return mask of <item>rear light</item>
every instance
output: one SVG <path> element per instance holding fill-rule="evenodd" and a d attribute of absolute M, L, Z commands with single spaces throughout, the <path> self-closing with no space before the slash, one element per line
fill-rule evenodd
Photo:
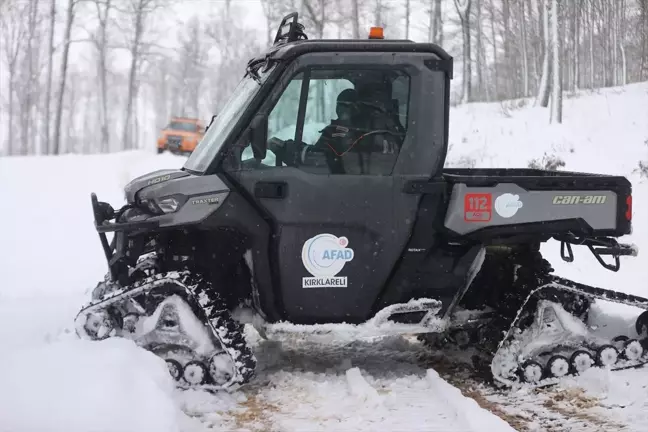
<path fill-rule="evenodd" d="M 630 221 L 632 220 L 632 197 L 630 194 L 626 199 L 626 211 L 625 215 L 627 220 Z"/>

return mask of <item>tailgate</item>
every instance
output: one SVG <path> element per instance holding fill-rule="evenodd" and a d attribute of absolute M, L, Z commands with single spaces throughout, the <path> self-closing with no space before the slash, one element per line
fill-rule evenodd
<path fill-rule="evenodd" d="M 450 200 L 444 223 L 446 228 L 460 235 L 476 234 L 490 236 L 542 233 L 549 236 L 570 233 L 576 235 L 619 237 L 631 233 L 631 183 L 624 177 L 577 173 L 534 170 L 481 170 L 446 170 L 444 176 L 451 186 Z"/>

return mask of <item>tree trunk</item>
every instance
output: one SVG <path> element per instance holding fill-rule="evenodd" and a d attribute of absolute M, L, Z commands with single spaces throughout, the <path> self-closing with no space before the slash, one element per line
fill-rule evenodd
<path fill-rule="evenodd" d="M 352 0 L 352 20 L 353 38 L 355 39 L 359 39 L 360 37 L 359 13 L 359 9 L 358 0 Z"/>
<path fill-rule="evenodd" d="M 495 30 L 495 22 L 496 22 L 494 5 L 492 0 L 491 0 L 490 5 L 490 15 L 491 37 L 493 52 L 493 77 L 495 93 L 495 97 L 496 99 L 500 97 L 499 84 L 499 68 L 497 50 L 497 42 Z"/>
<path fill-rule="evenodd" d="M 527 37 L 526 17 L 525 12 L 524 1 L 520 1 L 521 25 L 522 52 L 523 70 L 523 96 L 528 98 L 529 94 L 529 75 L 528 60 Z"/>
<path fill-rule="evenodd" d="M 510 19 L 510 9 L 509 0 L 502 0 L 502 19 L 504 28 L 503 33 L 503 44 L 504 58 L 503 62 L 506 68 L 506 74 L 512 78 L 513 78 L 515 69 L 511 55 L 511 47 L 510 49 L 511 42 Z M 515 79 L 507 79 L 505 89 L 506 97 L 514 97 L 516 92 L 515 89 Z"/>
<path fill-rule="evenodd" d="M 53 139 L 53 154 L 60 154 L 60 139 L 62 115 L 65 92 L 70 42 L 71 29 L 74 17 L 74 10 L 75 0 L 68 0 L 67 14 L 65 32 L 63 43 L 63 51 L 61 65 L 61 73 L 58 96 L 56 112 L 55 129 Z"/>
<path fill-rule="evenodd" d="M 640 14 L 640 21 L 641 25 L 640 32 L 640 38 L 641 50 L 640 59 L 639 80 L 642 81 L 648 77 L 648 0 L 639 0 Z"/>
<path fill-rule="evenodd" d="M 441 0 L 435 0 L 434 17 L 435 15 L 435 43 L 439 45 L 443 45 L 444 34 L 443 29 L 442 6 Z"/>
<path fill-rule="evenodd" d="M 479 99 L 482 99 L 484 94 L 483 71 L 483 67 L 482 60 L 483 56 L 482 35 L 481 18 L 482 0 L 476 0 L 476 47 L 477 51 L 475 59 L 476 63 L 477 85 L 478 92 L 477 93 Z"/>
<path fill-rule="evenodd" d="M 405 0 L 405 39 L 409 39 L 410 19 L 411 12 L 410 9 L 410 0 Z"/>
<path fill-rule="evenodd" d="M 589 46 L 590 80 L 590 90 L 593 90 L 595 85 L 594 56 L 594 20 L 595 16 L 593 0 L 589 0 Z"/>
<path fill-rule="evenodd" d="M 110 144 L 108 109 L 107 80 L 107 66 L 106 62 L 107 50 L 107 28 L 111 5 L 111 0 L 106 0 L 102 14 L 99 3 L 96 3 L 97 13 L 100 22 L 98 48 L 98 73 L 100 92 L 100 107 L 99 112 L 101 136 L 100 141 L 100 152 L 109 152 Z"/>
<path fill-rule="evenodd" d="M 544 46 L 543 69 L 535 105 L 539 105 L 542 107 L 547 107 L 549 102 L 550 79 L 551 69 L 550 57 L 552 52 L 551 47 L 549 29 L 549 17 L 550 9 L 549 0 L 545 0 L 545 6 L 542 12 L 544 42 Z"/>
<path fill-rule="evenodd" d="M 553 62 L 553 82 L 551 120 L 553 122 L 562 123 L 562 80 L 560 60 L 560 39 L 559 35 L 560 15 L 558 0 L 552 0 L 552 40 Z"/>
<path fill-rule="evenodd" d="M 44 144 L 45 154 L 50 154 L 51 150 L 51 99 L 52 81 L 54 42 L 55 19 L 56 15 L 56 0 L 51 0 L 50 8 L 49 23 L 48 52 L 48 59 L 47 70 L 46 87 L 45 106 L 44 110 L 45 116 L 43 127 Z"/>
<path fill-rule="evenodd" d="M 463 37 L 463 76 L 462 99 L 462 103 L 472 102 L 471 87 L 471 45 L 470 38 L 471 34 L 470 29 L 470 12 L 471 0 L 454 0 L 454 3 L 460 18 Z"/>
<path fill-rule="evenodd" d="M 35 66 L 35 57 L 38 53 L 34 43 L 37 30 L 37 24 L 36 20 L 38 12 L 38 0 L 33 0 L 29 3 L 28 12 L 29 16 L 28 21 L 28 31 L 26 57 L 26 76 L 24 80 L 22 88 L 23 94 L 21 114 L 22 141 L 21 154 L 34 154 L 36 149 L 35 147 L 36 143 L 34 133 L 32 126 L 33 107 L 37 98 L 35 86 L 37 85 Z"/>
<path fill-rule="evenodd" d="M 128 84 L 128 92 L 127 96 L 125 118 L 123 127 L 122 142 L 123 148 L 130 151 L 133 147 L 133 143 L 131 131 L 131 124 L 136 82 L 135 82 L 139 56 L 140 42 L 143 30 L 143 13 L 141 1 L 137 6 L 135 19 L 135 33 L 133 42 L 130 51 L 131 59 Z"/>
<path fill-rule="evenodd" d="M 623 43 L 621 43 L 619 47 L 620 49 L 621 54 L 622 68 L 621 85 L 626 85 L 627 83 L 627 67 L 625 49 Z"/>
<path fill-rule="evenodd" d="M 581 50 L 580 37 L 581 22 L 583 5 L 583 0 L 579 0 L 578 4 L 575 8 L 575 15 L 576 13 L 575 22 L 575 44 L 576 46 L 574 64 L 574 91 L 578 91 L 580 88 L 580 54 Z"/>

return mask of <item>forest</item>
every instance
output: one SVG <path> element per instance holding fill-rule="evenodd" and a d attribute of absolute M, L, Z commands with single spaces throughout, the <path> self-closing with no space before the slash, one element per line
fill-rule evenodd
<path fill-rule="evenodd" d="M 244 73 L 246 62 L 269 46 L 282 16 L 297 10 L 310 38 L 366 38 L 371 25 L 383 26 L 387 38 L 400 38 L 439 44 L 455 58 L 452 104 L 511 100 L 547 107 L 547 122 L 563 122 L 562 100 L 578 91 L 589 91 L 648 80 L 648 0 L 263 0 L 253 1 L 141 0 L 0 0 L 0 156 L 79 153 L 84 154 L 151 148 L 160 129 L 167 124 L 170 116 L 197 116 L 205 122 L 217 114 Z"/>

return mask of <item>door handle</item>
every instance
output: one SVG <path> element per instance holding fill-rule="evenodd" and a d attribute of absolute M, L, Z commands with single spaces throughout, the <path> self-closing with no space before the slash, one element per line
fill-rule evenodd
<path fill-rule="evenodd" d="M 255 197 L 262 198 L 278 199 L 282 199 L 286 197 L 287 193 L 287 189 L 288 185 L 284 180 L 279 182 L 258 182 L 255 184 L 254 193 Z"/>

